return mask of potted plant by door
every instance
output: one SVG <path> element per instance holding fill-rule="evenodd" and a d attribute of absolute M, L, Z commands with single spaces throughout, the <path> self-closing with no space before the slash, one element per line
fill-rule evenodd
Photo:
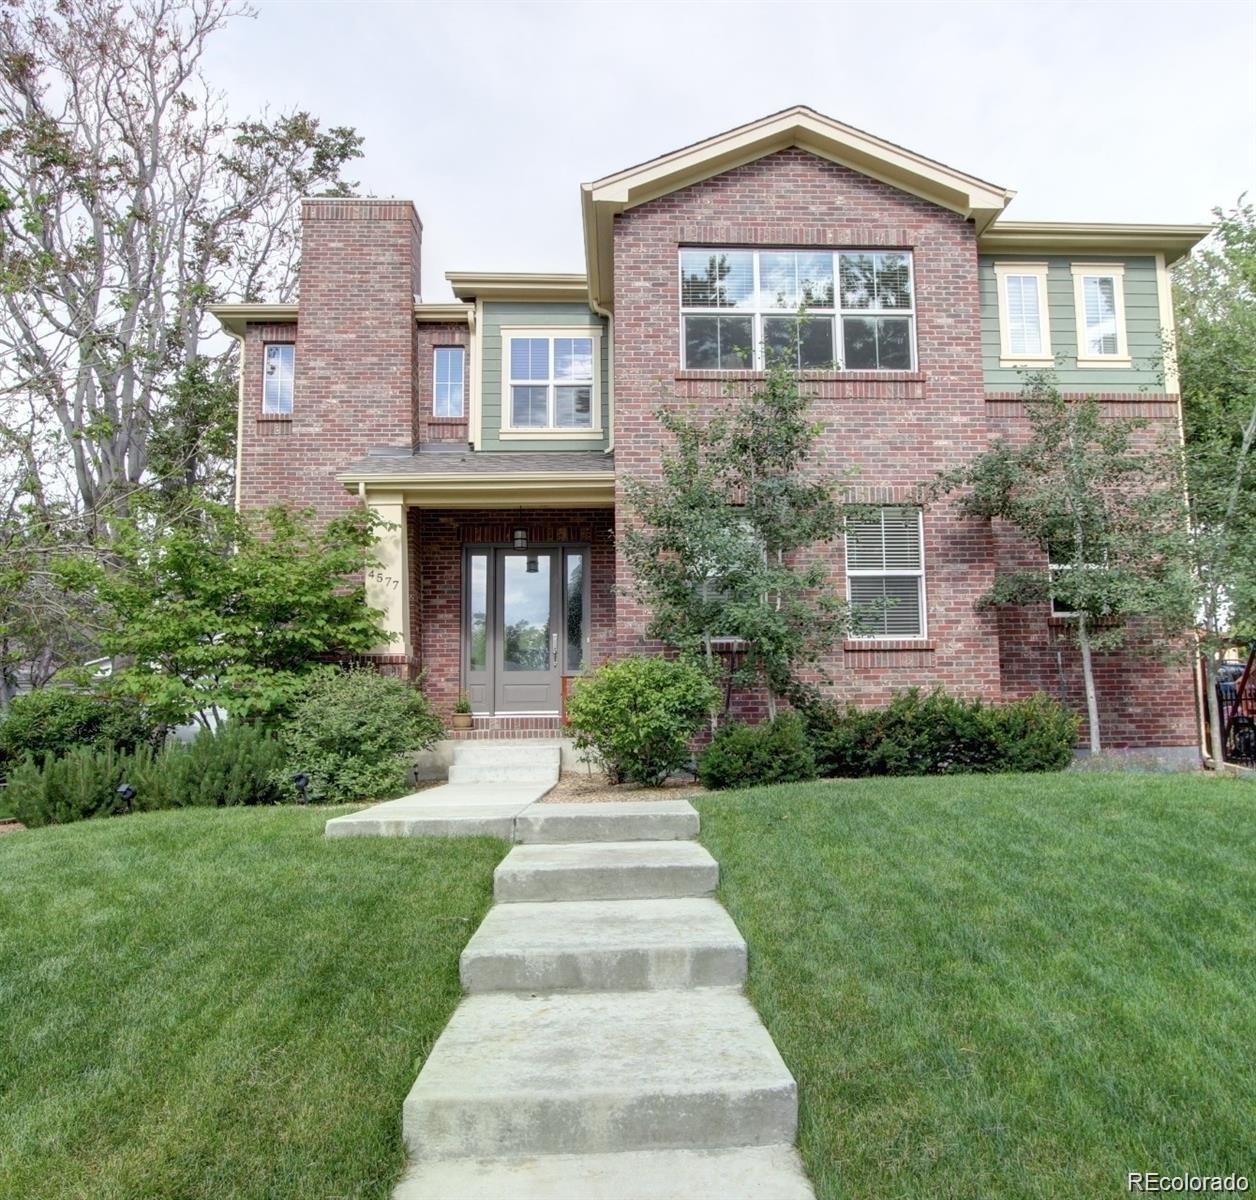
<path fill-rule="evenodd" d="M 456 730 L 468 730 L 472 728 L 473 721 L 470 701 L 466 694 L 462 693 L 455 704 L 452 716 L 452 727 Z"/>

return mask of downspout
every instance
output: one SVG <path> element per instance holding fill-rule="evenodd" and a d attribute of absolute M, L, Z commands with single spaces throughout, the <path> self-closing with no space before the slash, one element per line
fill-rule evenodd
<path fill-rule="evenodd" d="M 225 332 L 239 343 L 240 351 L 237 384 L 237 418 L 234 493 L 234 508 L 238 514 L 241 510 L 241 491 L 243 448 L 243 428 L 245 412 L 245 391 L 244 387 L 245 357 L 245 336 L 223 326 Z"/>
<path fill-rule="evenodd" d="M 614 313 L 595 302 L 590 291 L 589 308 L 607 321 L 607 395 L 608 417 L 607 446 L 604 454 L 613 454 L 615 438 L 614 430 L 615 412 L 614 336 Z"/>

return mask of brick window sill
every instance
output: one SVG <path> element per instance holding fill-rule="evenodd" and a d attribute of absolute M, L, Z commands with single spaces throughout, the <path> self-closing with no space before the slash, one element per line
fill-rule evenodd
<path fill-rule="evenodd" d="M 436 417 L 434 416 L 425 418 L 427 424 L 431 425 L 448 426 L 459 426 L 467 424 L 467 417 Z"/>
<path fill-rule="evenodd" d="M 259 424 L 291 424 L 292 420 L 291 414 L 270 414 L 262 413 L 257 416 L 257 420 Z"/>
<path fill-rule="evenodd" d="M 931 640 L 891 639 L 846 639 L 843 644 L 843 651 L 848 652 L 880 652 L 893 651 L 910 652 L 917 651 L 934 652 L 937 645 Z"/>
<path fill-rule="evenodd" d="M 918 371 L 874 371 L 810 370 L 801 372 L 801 378 L 805 381 L 821 381 L 919 383 L 928 382 L 926 373 Z M 682 370 L 675 373 L 675 382 L 696 381 L 760 381 L 766 379 L 767 373 L 763 371 L 741 370 Z"/>

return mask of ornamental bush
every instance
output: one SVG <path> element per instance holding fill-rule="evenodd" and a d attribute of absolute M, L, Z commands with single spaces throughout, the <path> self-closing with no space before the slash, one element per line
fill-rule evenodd
<path fill-rule="evenodd" d="M 112 747 L 75 746 L 61 755 L 46 754 L 41 761 L 29 756 L 11 770 L 6 790 L 19 820 L 32 827 L 129 812 L 187 807 L 271 804 L 297 797 L 294 788 L 282 786 L 283 751 L 276 738 L 254 727 L 238 724 L 199 734 L 191 744 L 173 744 L 158 752 L 144 744 L 132 753 L 120 753 Z M 117 792 L 122 783 L 130 784 L 136 793 L 129 802 Z"/>
<path fill-rule="evenodd" d="M 817 777 L 817 763 L 802 719 L 797 713 L 787 712 L 778 715 L 774 720 L 756 725 L 730 723 L 719 730 L 699 760 L 699 779 L 706 788 L 719 789 L 804 781 Z"/>
<path fill-rule="evenodd" d="M 291 775 L 299 771 L 309 775 L 308 799 L 319 804 L 390 798 L 405 788 L 407 772 L 416 752 L 430 747 L 443 732 L 442 722 L 418 687 L 400 679 L 381 675 L 367 668 L 324 673 L 310 679 L 303 699 L 294 707 L 279 734 L 287 762 L 273 774 L 276 784 L 288 795 L 292 790 Z"/>
<path fill-rule="evenodd" d="M 608 663 L 575 684 L 568 699 L 567 716 L 577 747 L 615 783 L 627 781 L 654 786 L 692 761 L 688 743 L 720 704 L 720 693 L 701 665 L 688 657 L 671 660 L 660 657 L 632 656 Z"/>
<path fill-rule="evenodd" d="M 125 698 L 108 698 L 53 685 L 14 697 L 0 724 L 0 767 L 6 761 L 14 762 L 28 755 L 40 760 L 47 754 L 60 755 L 77 746 L 109 747 L 124 754 L 152 741 L 155 730 L 139 705 Z"/>
<path fill-rule="evenodd" d="M 862 709 L 825 702 L 814 703 L 805 710 L 804 719 L 822 776 L 916 775 L 1060 770 L 1071 762 L 1079 728 L 1079 718 L 1053 698 L 1040 694 L 1006 705 L 988 705 L 979 700 L 962 700 L 938 690 L 927 693 L 913 688 L 900 693 L 883 709 Z"/>

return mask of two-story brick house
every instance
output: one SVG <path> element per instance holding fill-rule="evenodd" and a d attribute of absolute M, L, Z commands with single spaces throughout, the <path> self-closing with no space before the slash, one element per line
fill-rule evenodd
<path fill-rule="evenodd" d="M 1172 320 L 1167 267 L 1207 233 L 1206 227 L 1016 223 L 1001 219 L 1012 193 L 799 106 L 582 186 L 586 274 L 449 273 L 456 303 L 423 303 L 418 297 L 422 225 L 409 201 L 371 199 L 304 201 L 300 305 L 223 304 L 213 311 L 242 344 L 237 497 L 242 509 L 288 500 L 330 514 L 359 499 L 389 520 L 367 588 L 394 638 L 378 652 L 384 665 L 426 671 L 428 693 L 445 710 L 465 690 L 484 730 L 556 732 L 565 679 L 602 659 L 642 647 L 647 616 L 633 599 L 613 531 L 625 518 L 624 479 L 659 472 L 661 434 L 654 411 L 665 396 L 713 410 L 732 387 L 751 387 L 773 347 L 795 345 L 823 432 L 819 457 L 836 471 L 858 468 L 856 499 L 883 506 L 880 521 L 851 556 L 834 546 L 832 573 L 854 602 L 873 606 L 878 635 L 836 646 L 826 666 L 834 695 L 873 704 L 904 685 L 937 686 L 998 701 L 1041 690 L 1081 700 L 1078 664 L 1049 609 L 997 613 L 977 607 L 1000 562 L 1024 558 L 1023 546 L 942 504 L 914 507 L 915 485 L 1025 427 L 1020 371 L 1054 363 L 1064 392 L 1100 394 L 1111 410 L 1173 427 L 1179 420 L 1175 364 L 1161 349 Z M 1100 704 L 1112 745 L 1191 748 L 1197 744 L 1196 698 L 1190 671 L 1120 656 L 1102 663 Z"/>

